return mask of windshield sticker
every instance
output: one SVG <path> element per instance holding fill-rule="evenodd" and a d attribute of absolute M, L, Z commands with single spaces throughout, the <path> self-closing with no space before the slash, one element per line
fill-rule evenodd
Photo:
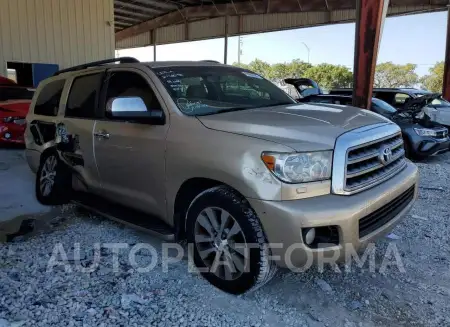
<path fill-rule="evenodd" d="M 179 107 L 182 111 L 183 112 L 188 114 L 192 113 L 196 110 L 209 107 L 208 105 L 203 103 L 200 101 L 191 101 L 185 98 L 180 98 L 176 100 Z"/>
<path fill-rule="evenodd" d="M 183 77 L 184 75 L 180 73 L 177 73 L 173 71 L 161 71 L 156 74 L 161 78 L 165 79 L 172 78 L 176 78 Z"/>
<path fill-rule="evenodd" d="M 248 77 L 259 79 L 263 79 L 264 78 L 259 75 L 254 73 L 247 72 L 243 71 L 245 72 L 241 72 Z"/>

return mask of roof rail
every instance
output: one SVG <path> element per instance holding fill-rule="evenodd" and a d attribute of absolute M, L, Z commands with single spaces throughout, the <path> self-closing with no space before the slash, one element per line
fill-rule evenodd
<path fill-rule="evenodd" d="M 56 76 L 63 73 L 74 71 L 82 70 L 87 68 L 99 66 L 112 63 L 139 63 L 140 61 L 135 58 L 131 57 L 121 57 L 119 58 L 106 59 L 104 60 L 96 61 L 80 65 L 71 67 L 66 69 L 60 70 L 54 73 L 53 76 Z"/>
<path fill-rule="evenodd" d="M 221 64 L 221 62 L 214 60 L 200 60 L 200 62 L 205 62 L 216 63 Z"/>

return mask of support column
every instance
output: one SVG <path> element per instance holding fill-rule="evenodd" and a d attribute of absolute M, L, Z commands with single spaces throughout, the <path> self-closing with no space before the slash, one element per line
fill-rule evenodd
<path fill-rule="evenodd" d="M 386 16 L 389 0 L 357 0 L 355 39 L 355 49 L 353 77 L 353 106 L 369 109 L 370 107 L 374 80 L 374 76 L 377 58 L 379 44 L 381 37 L 384 20 Z"/>
<path fill-rule="evenodd" d="M 227 64 L 228 45 L 228 16 L 226 16 L 225 19 L 225 30 L 224 47 L 224 64 Z"/>
<path fill-rule="evenodd" d="M 443 96 L 446 100 L 450 100 L 450 6 L 448 6 L 448 10 L 446 38 L 446 48 L 444 64 L 443 89 L 442 92 Z"/>

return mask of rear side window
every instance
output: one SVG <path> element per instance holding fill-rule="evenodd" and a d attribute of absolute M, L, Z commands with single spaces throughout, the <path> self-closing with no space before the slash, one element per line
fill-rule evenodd
<path fill-rule="evenodd" d="M 37 115 L 56 116 L 58 112 L 60 101 L 61 95 L 65 84 L 65 80 L 58 80 L 49 83 L 43 87 L 38 96 L 36 102 L 34 109 L 34 113 Z"/>
<path fill-rule="evenodd" d="M 69 95 L 65 115 L 66 117 L 85 118 L 95 118 L 95 114 L 98 96 L 103 76 L 103 73 L 93 74 L 79 77 L 74 80 Z"/>
<path fill-rule="evenodd" d="M 0 101 L 17 100 L 31 100 L 33 96 L 34 92 L 33 90 L 25 88 L 19 87 L 0 87 Z"/>

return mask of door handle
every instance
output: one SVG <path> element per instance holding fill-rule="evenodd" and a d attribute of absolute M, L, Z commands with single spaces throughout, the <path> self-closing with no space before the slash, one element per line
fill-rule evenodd
<path fill-rule="evenodd" d="M 94 132 L 94 136 L 100 138 L 104 139 L 108 139 L 110 138 L 110 134 L 105 131 L 97 131 L 99 132 Z"/>

